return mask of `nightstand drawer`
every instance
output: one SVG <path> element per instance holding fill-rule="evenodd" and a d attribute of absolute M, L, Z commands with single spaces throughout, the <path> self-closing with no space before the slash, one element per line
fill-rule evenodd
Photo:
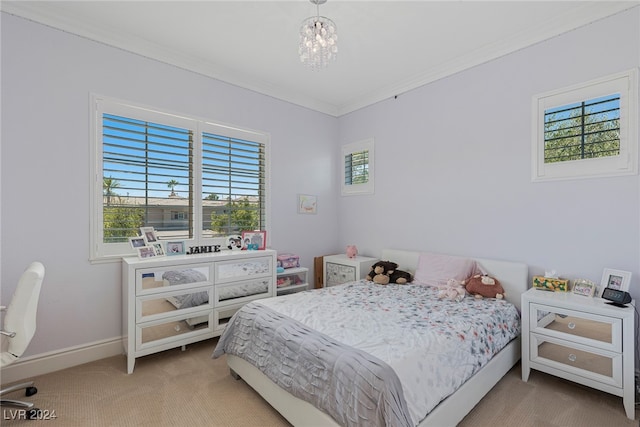
<path fill-rule="evenodd" d="M 537 334 L 531 334 L 530 352 L 531 362 L 536 363 L 594 380 L 599 382 L 617 387 L 622 387 L 622 358 L 621 354 L 573 343 Z"/>
<path fill-rule="evenodd" d="M 536 333 L 593 347 L 618 353 L 622 352 L 622 319 L 618 318 L 602 316 L 590 313 L 571 310 L 547 305 L 530 304 L 530 330 Z"/>

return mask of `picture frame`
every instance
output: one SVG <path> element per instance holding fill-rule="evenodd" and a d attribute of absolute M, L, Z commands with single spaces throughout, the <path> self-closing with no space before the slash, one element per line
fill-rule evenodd
<path fill-rule="evenodd" d="M 266 239 L 267 239 L 265 230 L 256 230 L 252 231 L 242 231 L 242 244 L 244 250 L 264 250 L 266 247 Z"/>
<path fill-rule="evenodd" d="M 153 249 L 155 253 L 155 256 L 164 256 L 166 255 L 163 244 L 160 242 L 155 242 L 157 243 L 152 243 L 148 246 L 151 246 Z"/>
<path fill-rule="evenodd" d="M 140 247 L 146 246 L 146 242 L 143 236 L 136 236 L 134 237 L 129 237 L 129 241 L 132 248 L 135 250 Z"/>
<path fill-rule="evenodd" d="M 298 214 L 317 214 L 317 196 L 313 195 L 303 194 L 298 194 L 298 198 L 297 209 Z"/>
<path fill-rule="evenodd" d="M 604 288 L 610 288 L 623 291 L 628 292 L 630 287 L 631 272 L 613 269 L 606 268 L 603 270 L 603 274 L 601 284 L 604 293 Z"/>
<path fill-rule="evenodd" d="M 184 241 L 167 241 L 165 244 L 165 252 L 167 256 L 185 255 L 186 251 L 186 246 Z"/>
<path fill-rule="evenodd" d="M 154 243 L 158 242 L 158 238 L 155 230 L 154 227 L 140 227 L 141 236 L 144 238 L 148 245 L 150 243 Z"/>
<path fill-rule="evenodd" d="M 575 279 L 572 290 L 573 293 L 584 296 L 593 297 L 595 293 L 597 287 L 595 283 L 591 281 L 584 279 Z"/>
<path fill-rule="evenodd" d="M 138 256 L 141 259 L 145 259 L 153 257 L 157 256 L 156 255 L 156 253 L 153 247 L 149 246 L 142 246 L 144 247 L 140 247 L 136 248 Z"/>

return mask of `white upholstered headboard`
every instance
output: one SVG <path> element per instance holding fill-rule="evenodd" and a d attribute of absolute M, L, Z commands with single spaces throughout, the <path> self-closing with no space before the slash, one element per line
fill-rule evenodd
<path fill-rule="evenodd" d="M 528 288 L 528 266 L 524 263 L 508 261 L 479 258 L 472 258 L 476 260 L 489 275 L 498 279 L 505 290 L 506 298 L 520 310 L 521 304 L 521 294 L 525 292 Z M 381 257 L 381 260 L 388 260 L 397 263 L 399 269 L 415 274 L 421 252 L 392 249 L 383 249 Z"/>

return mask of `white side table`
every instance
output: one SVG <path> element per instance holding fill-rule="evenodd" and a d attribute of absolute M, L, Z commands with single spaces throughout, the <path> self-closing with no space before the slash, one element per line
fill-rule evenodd
<path fill-rule="evenodd" d="M 622 397 L 626 414 L 629 419 L 635 419 L 634 338 L 635 333 L 634 316 L 635 301 L 625 308 L 616 307 L 597 297 L 592 298 L 571 293 L 546 291 L 531 289 L 522 294 L 522 379 L 527 382 L 531 368 Z"/>
<path fill-rule="evenodd" d="M 345 254 L 324 256 L 323 276 L 324 278 L 324 287 L 334 286 L 344 283 L 361 279 L 365 277 L 370 270 L 372 265 L 379 260 L 377 258 L 358 256 L 354 258 L 350 258 Z"/>

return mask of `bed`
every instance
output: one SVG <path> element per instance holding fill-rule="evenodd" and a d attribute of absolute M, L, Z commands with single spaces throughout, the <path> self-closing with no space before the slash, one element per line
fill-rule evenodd
<path fill-rule="evenodd" d="M 520 359 L 519 318 L 520 295 L 527 290 L 528 268 L 523 263 L 484 259 L 474 259 L 481 271 L 497 278 L 505 289 L 507 302 L 491 299 L 477 300 L 469 296 L 461 302 L 436 299 L 434 307 L 441 307 L 427 321 L 421 310 L 428 310 L 425 294 L 434 292 L 435 288 L 421 285 L 377 285 L 363 281 L 253 302 L 244 307 L 232 318 L 214 350 L 213 357 L 226 356 L 232 375 L 245 381 L 293 425 L 362 425 L 455 426 Z M 381 259 L 395 261 L 403 271 L 420 272 L 423 252 L 389 249 L 382 252 Z M 326 320 L 311 315 L 312 309 L 300 309 L 307 304 L 327 303 L 333 296 L 340 298 L 351 295 L 347 311 L 330 312 L 340 307 L 327 304 L 316 307 L 329 307 Z M 420 321 L 426 334 L 443 345 L 442 350 L 424 350 L 418 344 L 423 338 L 414 331 L 420 329 Z M 486 349 L 466 337 L 478 334 L 481 326 L 473 322 L 491 324 L 489 336 L 480 335 Z M 498 313 L 499 321 L 486 321 L 474 312 L 469 314 L 469 307 L 484 312 Z M 376 319 L 383 317 L 395 322 L 396 332 L 381 329 Z M 372 294 L 377 306 L 360 312 L 354 306 L 370 304 L 366 294 Z M 455 361 L 451 370 L 440 369 L 444 358 Z M 393 300 L 400 291 L 409 295 L 408 303 Z M 330 320 L 348 315 L 353 316 L 346 325 Z M 439 326 L 450 322 L 457 332 L 443 332 Z M 473 354 L 473 361 L 462 360 L 462 353 Z M 462 311 L 466 317 L 458 320 L 452 313 Z M 414 319 L 407 317 L 414 310 L 421 315 Z M 379 347 L 381 343 L 389 343 L 388 348 Z M 390 315 L 381 317 L 382 310 Z M 409 324 L 418 322 L 416 329 Z"/>

